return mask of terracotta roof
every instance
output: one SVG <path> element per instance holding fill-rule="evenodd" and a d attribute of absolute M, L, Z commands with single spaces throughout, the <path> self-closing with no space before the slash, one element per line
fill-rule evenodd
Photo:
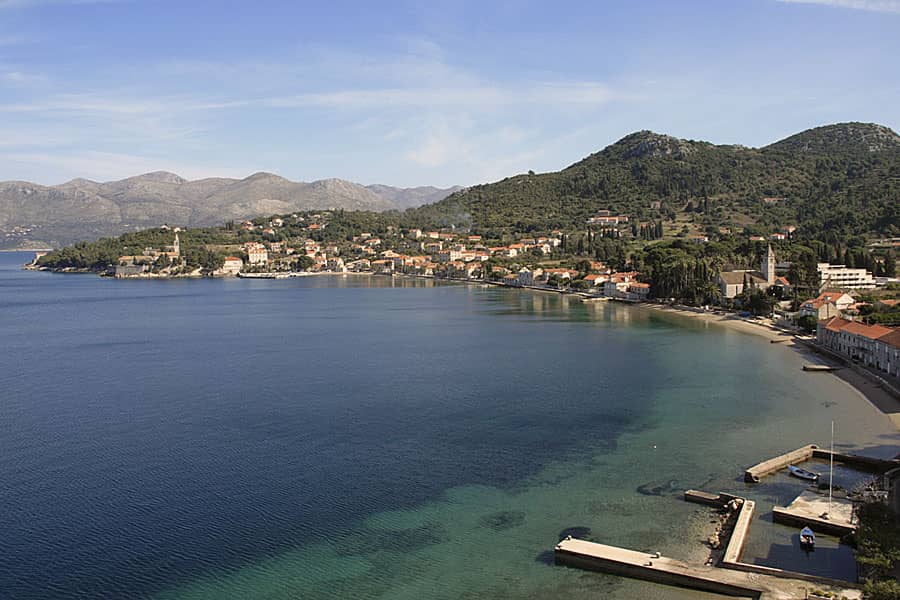
<path fill-rule="evenodd" d="M 833 304 L 833 302 L 825 300 L 816 299 L 814 300 L 810 300 L 803 303 L 803 307 L 807 308 L 818 309 L 827 304 Z"/>
<path fill-rule="evenodd" d="M 900 329 L 892 329 L 891 332 L 884 335 L 879 338 L 878 337 L 878 341 L 886 344 L 895 348 L 900 348 Z"/>
<path fill-rule="evenodd" d="M 892 329 L 879 325 L 866 325 L 862 323 L 853 321 L 844 327 L 843 330 L 853 334 L 859 335 L 871 339 L 877 339 L 890 333 L 892 333 Z"/>
<path fill-rule="evenodd" d="M 828 302 L 832 302 L 836 301 L 841 298 L 846 294 L 842 292 L 826 291 L 820 294 L 816 299 L 817 300 Z"/>
<path fill-rule="evenodd" d="M 832 318 L 825 320 L 824 323 L 827 330 L 834 332 L 840 332 L 844 327 L 853 322 L 846 319 L 839 317 L 832 317 Z"/>

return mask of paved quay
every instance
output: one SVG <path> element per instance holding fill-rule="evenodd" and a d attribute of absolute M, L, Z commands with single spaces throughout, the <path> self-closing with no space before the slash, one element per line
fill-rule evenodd
<path fill-rule="evenodd" d="M 828 496 L 809 490 L 805 490 L 787 507 L 781 507 L 777 506 L 773 508 L 773 518 L 775 522 L 789 525 L 810 526 L 814 531 L 838 536 L 842 536 L 857 530 L 857 524 L 853 522 L 853 502 L 845 498 L 833 498 L 829 507 Z"/>
<path fill-rule="evenodd" d="M 702 565 L 695 565 L 653 553 L 640 552 L 567 537 L 555 546 L 555 556 L 558 563 L 574 567 L 605 572 L 654 582 L 733 596 L 763 600 L 800 600 L 808 597 L 808 593 L 814 589 L 825 589 L 852 600 L 857 600 L 862 597 L 860 589 L 821 585 L 809 581 Z"/>

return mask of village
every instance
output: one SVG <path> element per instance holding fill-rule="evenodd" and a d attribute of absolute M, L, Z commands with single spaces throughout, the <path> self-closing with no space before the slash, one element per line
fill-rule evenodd
<path fill-rule="evenodd" d="M 675 299 L 654 297 L 649 279 L 635 269 L 617 270 L 599 260 L 581 260 L 569 267 L 553 261 L 567 241 L 561 229 L 536 237 L 522 237 L 502 245 L 488 244 L 479 236 L 457 231 L 387 228 L 380 234 L 362 232 L 342 240 L 323 235 L 329 224 L 329 213 L 243 222 L 232 225 L 238 234 L 253 239 L 214 250 L 228 253 L 213 269 L 186 266 L 179 237 L 180 228 L 163 228 L 172 235 L 172 244 L 159 248 L 145 248 L 141 254 L 121 256 L 110 274 L 117 278 L 142 278 L 211 276 L 274 279 L 315 275 L 362 274 L 460 281 L 577 295 L 584 299 L 605 299 L 632 303 L 673 304 Z M 721 312 L 725 306 L 748 320 L 764 318 L 773 326 L 800 333 L 816 333 L 819 345 L 845 358 L 900 378 L 900 331 L 881 323 L 895 326 L 894 313 L 900 313 L 900 299 L 871 296 L 873 291 L 899 287 L 897 278 L 877 277 L 865 269 L 830 263 L 817 263 L 818 293 L 798 302 L 797 290 L 787 276 L 792 264 L 779 261 L 772 246 L 790 231 L 750 240 L 767 244 L 758 269 L 723 270 L 715 277 L 722 306 L 703 306 L 701 310 Z M 600 227 L 601 235 L 616 236 L 629 217 L 601 210 L 588 223 Z M 766 314 L 752 314 L 739 303 L 750 291 L 774 298 Z M 691 236 L 691 243 L 708 243 L 705 237 Z"/>

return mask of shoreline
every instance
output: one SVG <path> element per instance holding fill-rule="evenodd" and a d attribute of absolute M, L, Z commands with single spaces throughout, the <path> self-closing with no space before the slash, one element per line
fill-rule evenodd
<path fill-rule="evenodd" d="M 890 394 L 871 376 L 847 366 L 845 362 L 822 352 L 810 343 L 799 338 L 792 332 L 774 327 L 766 322 L 753 322 L 731 313 L 720 313 L 678 306 L 645 302 L 623 302 L 627 305 L 715 325 L 734 331 L 767 339 L 773 345 L 782 346 L 809 359 L 814 363 L 840 367 L 830 373 L 889 419 L 896 430 L 900 431 L 900 399 Z M 529 286 L 511 286 L 495 281 L 443 278 L 399 273 L 343 272 L 324 271 L 320 272 L 308 272 L 294 277 L 351 275 L 356 276 L 372 276 L 432 281 L 494 287 L 517 290 L 573 296 L 583 301 L 614 300 L 585 292 Z M 182 275 L 177 277 L 167 276 L 139 276 L 120 279 L 228 278 L 238 278 L 233 276 Z M 61 271 L 31 268 L 27 270 L 74 274 L 90 274 L 90 271 Z M 251 276 L 245 279 L 257 279 Z M 859 440 L 863 443 L 871 440 Z"/>
<path fill-rule="evenodd" d="M 643 303 L 641 307 L 663 313 L 709 323 L 742 333 L 764 338 L 772 342 L 786 342 L 771 344 L 799 354 L 818 364 L 839 367 L 833 372 L 810 375 L 819 377 L 834 376 L 840 381 L 835 385 L 846 385 L 857 395 L 864 399 L 888 419 L 896 430 L 900 432 L 900 400 L 882 387 L 872 376 L 858 372 L 843 361 L 821 351 L 809 341 L 802 340 L 790 332 L 761 323 L 754 323 L 730 314 L 717 314 L 710 312 L 698 312 L 688 309 L 648 303 Z M 861 446 L 874 440 L 853 440 Z"/>

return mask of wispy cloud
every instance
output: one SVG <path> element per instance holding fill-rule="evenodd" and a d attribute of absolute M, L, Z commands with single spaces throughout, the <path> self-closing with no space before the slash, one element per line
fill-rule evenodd
<path fill-rule="evenodd" d="M 530 105 L 541 104 L 553 106 L 574 105 L 599 105 L 618 99 L 629 98 L 627 94 L 616 92 L 602 84 L 593 82 L 554 83 L 532 82 L 521 82 L 514 85 L 503 86 L 481 85 L 462 87 L 377 88 L 345 90 L 276 97 L 254 101 L 271 107 L 291 107 L 320 106 L 329 108 L 452 107 L 478 107 L 483 109 L 517 105 Z"/>
<path fill-rule="evenodd" d="M 12 68 L 5 68 L 0 64 L 0 87 L 17 88 L 31 87 L 48 83 L 48 78 L 43 74 L 27 72 L 23 70 Z"/>
<path fill-rule="evenodd" d="M 0 0 L 0 9 L 28 8 L 46 5 L 79 5 L 116 3 L 125 0 Z"/>
<path fill-rule="evenodd" d="M 780 2 L 796 4 L 811 4 L 875 12 L 900 14 L 900 0 L 777 0 Z"/>
<path fill-rule="evenodd" d="M 398 159 L 398 169 L 425 171 L 443 182 L 446 168 L 463 169 L 470 174 L 465 181 L 500 178 L 510 169 L 531 168 L 548 146 L 533 129 L 532 121 L 536 114 L 586 119 L 613 102 L 638 99 L 638 94 L 601 81 L 569 79 L 553 80 L 545 74 L 496 80 L 487 78 L 476 71 L 447 63 L 438 45 L 411 40 L 408 53 L 366 56 L 322 48 L 311 50 L 312 60 L 289 58 L 265 62 L 178 61 L 150 66 L 155 87 L 77 88 L 53 93 L 53 87 L 0 102 L 0 115 L 16 116 L 18 140 L 28 140 L 28 129 L 34 129 L 36 138 L 69 140 L 65 146 L 34 143 L 6 144 L 6 161 L 29 173 L 50 169 L 97 178 L 114 178 L 148 170 L 167 169 L 192 177 L 191 171 L 166 162 L 117 151 L 136 146 L 153 155 L 171 151 L 186 157 L 219 152 L 220 144 L 211 143 L 215 139 L 233 139 L 233 130 L 253 122 L 249 145 L 265 139 L 276 144 L 298 123 L 315 121 L 324 110 L 333 123 L 328 135 L 319 140 L 336 153 L 342 152 L 340 139 L 352 144 L 361 139 L 382 141 Z M 196 175 L 220 175 L 220 170 L 197 168 Z M 91 151 L 69 155 L 69 148 L 81 146 Z M 520 145 L 542 150 L 523 152 L 510 151 Z M 191 81 L 191 88 L 182 89 L 184 81 Z M 249 153 L 244 158 L 259 157 L 261 153 Z"/>

